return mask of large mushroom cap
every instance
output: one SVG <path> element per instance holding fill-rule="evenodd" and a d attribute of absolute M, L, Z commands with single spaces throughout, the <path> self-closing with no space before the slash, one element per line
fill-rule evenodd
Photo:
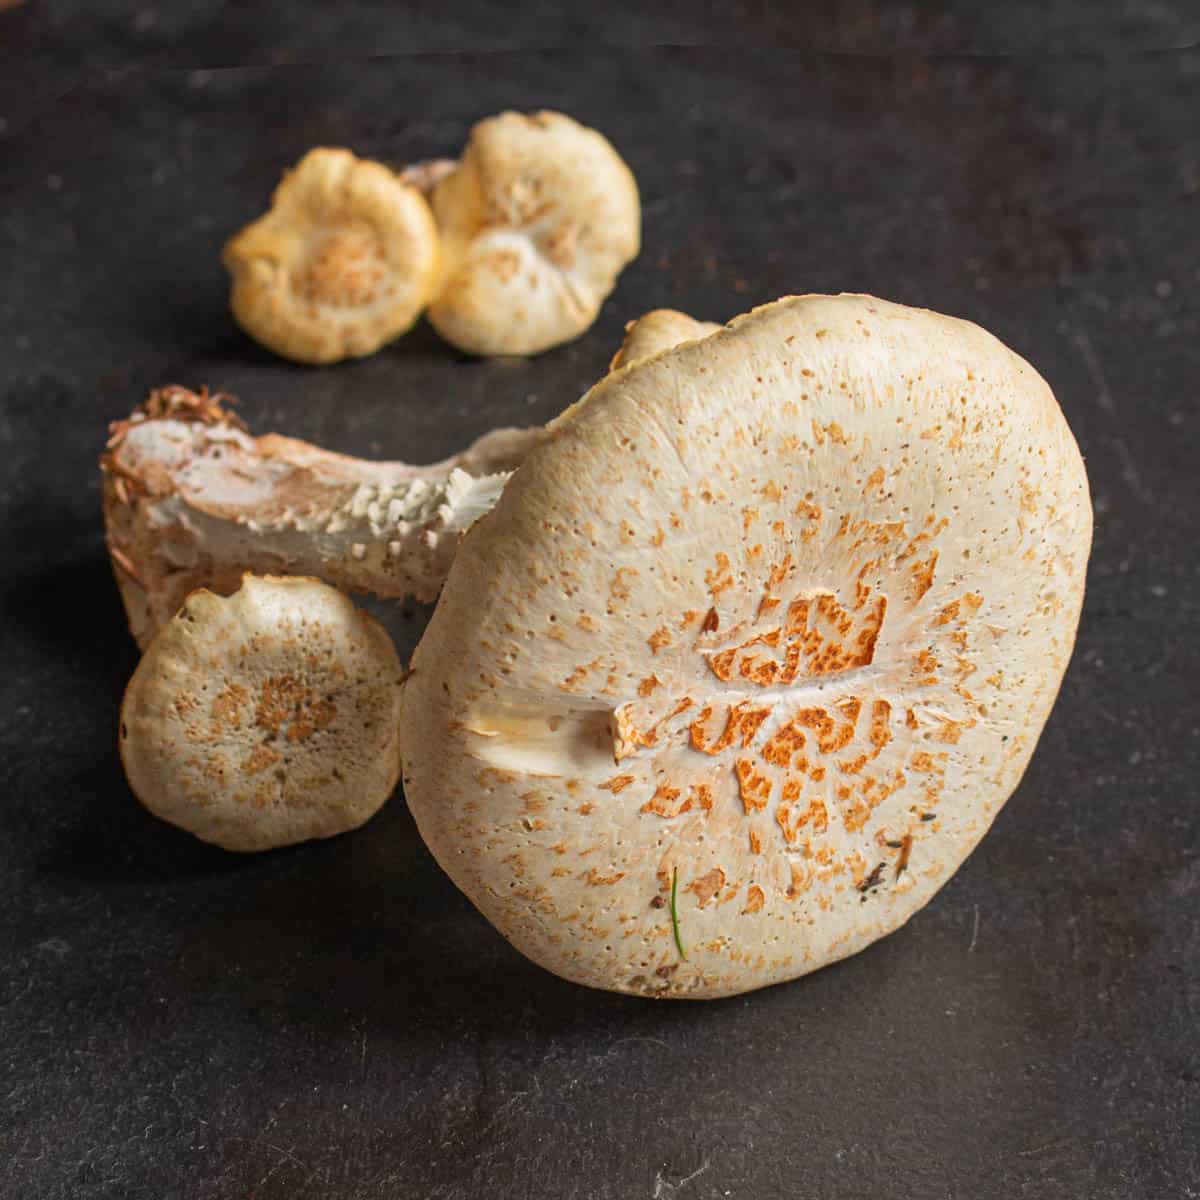
<path fill-rule="evenodd" d="M 622 268 L 637 254 L 640 242 L 640 209 L 635 178 L 604 136 L 559 113 L 541 112 L 529 115 L 508 112 L 476 124 L 457 168 L 439 183 L 431 198 L 441 238 L 443 259 L 442 282 L 427 315 L 439 333 L 458 348 L 477 354 L 522 355 L 536 353 L 575 337 L 591 325 Z"/>
<path fill-rule="evenodd" d="M 987 829 L 1027 765 L 1071 654 L 1083 591 L 1092 515 L 1079 451 L 1047 385 L 1026 362 L 973 324 L 861 296 L 784 299 L 741 318 L 722 331 L 637 363 L 601 382 L 514 474 L 494 509 L 466 535 L 406 685 L 401 736 L 407 797 L 423 836 L 446 871 L 508 939 L 547 969 L 587 985 L 645 994 L 714 998 L 792 978 L 853 953 L 905 922 L 950 876 Z"/>
<path fill-rule="evenodd" d="M 381 164 L 362 160 L 346 149 L 318 148 L 309 152 L 284 178 L 275 191 L 270 211 L 229 240 L 222 258 L 232 278 L 231 305 L 236 320 L 251 337 L 283 357 L 307 363 L 327 363 L 371 353 L 410 328 L 431 296 L 437 273 L 437 234 L 430 206 L 418 188 L 403 181 Z"/>
<path fill-rule="evenodd" d="M 387 632 L 334 588 L 310 578 L 246 577 L 238 592 L 227 598 L 196 591 L 151 642 L 128 687 L 121 711 L 120 750 L 128 781 L 140 801 L 155 815 L 227 850 L 256 851 L 336 834 L 360 826 L 388 799 L 399 777 L 398 732 L 402 668 Z"/>

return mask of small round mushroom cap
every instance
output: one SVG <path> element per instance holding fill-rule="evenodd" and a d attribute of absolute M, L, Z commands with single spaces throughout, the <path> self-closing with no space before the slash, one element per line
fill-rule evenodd
<path fill-rule="evenodd" d="M 401 731 L 406 793 L 421 833 L 446 872 L 515 946 L 547 969 L 586 985 L 654 996 L 719 997 L 793 978 L 853 953 L 901 925 L 944 884 L 985 832 L 1022 775 L 1052 705 L 1074 643 L 1091 535 L 1090 494 L 1078 448 L 1048 386 L 1025 361 L 973 324 L 863 296 L 787 298 L 736 320 L 722 331 L 637 362 L 600 382 L 516 471 L 493 509 L 466 533 L 405 688 Z"/>
<path fill-rule="evenodd" d="M 699 321 L 680 311 L 671 309 L 656 309 L 627 324 L 624 341 L 610 364 L 610 370 L 616 370 L 635 361 L 683 343 L 705 337 L 723 328 L 717 323 Z"/>
<path fill-rule="evenodd" d="M 529 115 L 508 112 L 476 124 L 456 170 L 438 184 L 431 198 L 443 246 L 442 282 L 427 314 L 440 335 L 459 349 L 481 355 L 530 355 L 575 338 L 590 326 L 624 266 L 639 252 L 640 209 L 636 182 L 627 166 L 604 136 L 559 113 L 541 112 Z"/>
<path fill-rule="evenodd" d="M 316 148 L 305 155 L 276 188 L 270 210 L 231 239 L 224 248 L 223 261 L 232 278 L 231 309 L 240 326 L 255 340 L 283 357 L 304 363 L 327 363 L 370 354 L 411 327 L 430 298 L 436 280 L 438 259 L 436 227 L 427 201 L 417 187 L 405 182 L 381 164 L 360 159 L 346 149 Z"/>
<path fill-rule="evenodd" d="M 398 727 L 402 669 L 387 631 L 335 589 L 314 579 L 246 576 L 240 589 L 228 598 L 197 590 L 151 642 L 127 689 L 121 710 L 120 751 L 129 784 L 142 804 L 157 816 L 229 851 L 258 851 L 337 834 L 361 826 L 387 801 L 399 777 Z"/>

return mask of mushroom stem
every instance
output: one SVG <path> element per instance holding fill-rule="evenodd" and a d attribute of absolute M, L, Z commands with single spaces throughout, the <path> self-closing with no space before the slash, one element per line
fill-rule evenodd
<path fill-rule="evenodd" d="M 106 539 L 131 630 L 142 649 L 197 587 L 228 596 L 238 589 L 244 574 L 309 575 L 348 590 L 390 598 L 435 599 L 449 568 L 461 533 L 493 506 L 511 472 L 547 435 L 545 428 L 503 428 L 487 433 L 457 455 L 429 466 L 364 461 L 275 433 L 254 437 L 227 406 L 231 397 L 171 385 L 154 391 L 128 419 L 113 423 L 101 463 Z M 620 364 L 718 328 L 672 312 L 668 329 L 655 312 L 629 325 Z M 649 320 L 653 339 L 641 339 L 638 329 Z"/>
<path fill-rule="evenodd" d="M 459 535 L 493 505 L 512 469 L 545 435 L 542 429 L 500 429 L 485 435 L 459 454 L 431 466 L 362 461 L 279 435 L 251 436 L 239 419 L 221 403 L 229 398 L 170 386 L 156 391 L 126 420 L 114 423 L 101 465 L 107 541 L 133 636 L 143 648 L 192 591 L 202 586 L 227 595 L 238 589 L 243 573 L 313 575 L 348 591 L 370 592 L 386 598 L 434 599 L 448 570 Z"/>

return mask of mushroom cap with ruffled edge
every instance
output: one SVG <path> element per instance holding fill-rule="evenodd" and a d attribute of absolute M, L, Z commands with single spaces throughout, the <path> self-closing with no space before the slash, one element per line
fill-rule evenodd
<path fill-rule="evenodd" d="M 276 188 L 269 211 L 235 235 L 224 247 L 222 259 L 232 278 L 230 304 L 238 324 L 257 342 L 286 358 L 315 365 L 368 355 L 410 329 L 431 297 L 437 279 L 438 239 L 432 212 L 422 192 L 381 164 L 361 159 L 342 148 L 317 148 L 308 152 Z"/>

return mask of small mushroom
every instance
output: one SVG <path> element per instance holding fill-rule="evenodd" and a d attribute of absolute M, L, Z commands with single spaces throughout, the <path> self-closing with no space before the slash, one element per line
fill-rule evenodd
<path fill-rule="evenodd" d="M 381 626 L 333 588 L 311 578 L 248 578 L 229 598 L 196 591 L 150 643 L 126 691 L 120 718 L 120 753 L 129 783 L 142 804 L 158 817 L 231 851 L 256 851 L 334 835 L 360 826 L 382 806 L 394 789 L 399 773 L 398 735 L 402 670 L 392 642 Z"/>
<path fill-rule="evenodd" d="M 360 159 L 346 149 L 318 148 L 307 153 L 276 188 L 270 210 L 231 239 L 223 250 L 223 261 L 232 278 L 230 305 L 237 321 L 252 338 L 283 357 L 306 363 L 327 363 L 370 354 L 411 327 L 433 294 L 438 268 L 437 233 L 430 207 L 421 191 L 380 164 Z"/>
<path fill-rule="evenodd" d="M 604 136 L 555 111 L 526 114 L 507 112 L 476 124 L 457 168 L 438 183 L 431 195 L 442 247 L 441 283 L 427 313 L 437 332 L 459 349 L 479 355 L 531 355 L 575 338 L 590 326 L 624 266 L 637 255 L 640 243 L 640 207 L 635 177 Z"/>
<path fill-rule="evenodd" d="M 610 364 L 610 370 L 616 370 L 632 362 L 689 341 L 705 337 L 721 329 L 720 324 L 699 321 L 680 311 L 669 309 L 654 310 L 627 324 L 625 339 Z"/>
<path fill-rule="evenodd" d="M 794 978 L 858 951 L 903 924 L 944 884 L 978 842 L 1021 777 L 1052 705 L 1074 644 L 1091 536 L 1091 509 L 1083 461 L 1049 387 L 1026 362 L 976 325 L 864 296 L 783 299 L 740 318 L 722 331 L 637 361 L 601 381 L 520 464 L 493 507 L 463 538 L 404 690 L 401 745 L 407 799 L 424 839 L 448 875 L 518 949 L 554 973 L 590 986 L 655 996 L 720 997 Z"/>

